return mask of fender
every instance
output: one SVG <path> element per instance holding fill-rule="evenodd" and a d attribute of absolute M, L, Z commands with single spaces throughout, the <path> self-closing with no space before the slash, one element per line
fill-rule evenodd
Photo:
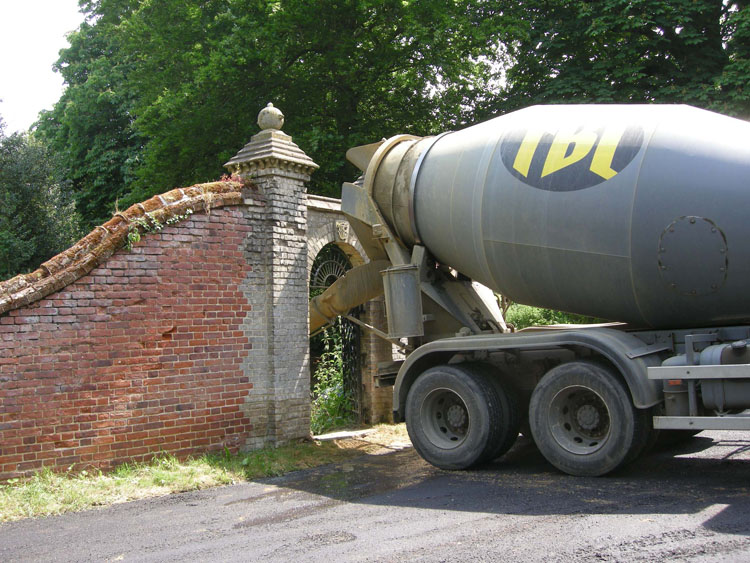
<path fill-rule="evenodd" d="M 662 365 L 658 352 L 670 350 L 669 346 L 662 345 L 648 346 L 633 334 L 609 328 L 585 328 L 587 329 L 553 330 L 524 333 L 502 334 L 485 334 L 442 339 L 425 344 L 413 352 L 404 362 L 400 369 L 395 382 L 393 399 L 394 409 L 394 422 L 404 421 L 406 397 L 412 384 L 425 369 L 449 361 L 454 354 L 478 351 L 529 350 L 557 347 L 577 346 L 589 349 L 608 359 L 621 373 L 628 387 L 635 406 L 642 409 L 650 407 L 662 401 L 661 382 L 647 379 L 647 367 Z"/>

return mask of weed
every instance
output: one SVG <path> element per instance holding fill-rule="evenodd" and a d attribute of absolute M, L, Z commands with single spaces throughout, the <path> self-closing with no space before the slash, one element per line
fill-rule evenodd
<path fill-rule="evenodd" d="M 160 454 L 147 463 L 124 463 L 107 474 L 97 470 L 75 473 L 71 471 L 55 472 L 47 467 L 28 479 L 11 479 L 0 485 L 0 522 L 63 513 L 138 499 L 238 482 L 247 479 L 277 476 L 295 470 L 308 468 L 341 460 L 363 453 L 359 448 L 343 448 L 332 442 L 306 442 L 274 448 L 266 448 L 248 453 L 233 454 L 227 449 L 182 462 L 171 454 Z"/>
<path fill-rule="evenodd" d="M 163 223 L 157 220 L 153 214 L 147 212 L 141 217 L 132 220 L 129 226 L 125 244 L 125 246 L 128 251 L 132 250 L 133 245 L 140 241 L 143 234 L 151 232 L 159 232 L 166 226 L 177 224 L 190 216 L 194 210 L 187 208 L 184 214 L 172 216 Z"/>
<path fill-rule="evenodd" d="M 313 387 L 311 407 L 311 429 L 314 434 L 319 434 L 327 430 L 342 427 L 354 422 L 353 410 L 354 406 L 352 398 L 345 388 L 343 380 L 343 354 L 341 333 L 340 326 L 336 325 L 330 329 L 324 331 L 322 337 L 324 345 L 324 349 L 316 369 L 313 379 L 315 383 Z"/>

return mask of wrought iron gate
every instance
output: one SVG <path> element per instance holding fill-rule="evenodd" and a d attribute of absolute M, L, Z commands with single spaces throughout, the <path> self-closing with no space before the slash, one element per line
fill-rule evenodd
<path fill-rule="evenodd" d="M 343 383 L 345 392 L 351 399 L 353 406 L 353 413 L 361 422 L 362 414 L 361 406 L 362 400 L 361 369 L 362 358 L 361 351 L 361 330 L 356 324 L 348 320 L 341 318 L 330 328 L 339 332 L 342 345 Z M 310 294 L 311 298 L 321 293 L 352 267 L 347 255 L 335 244 L 331 243 L 325 246 L 317 255 L 312 267 L 310 283 Z M 316 353 L 321 354 L 314 339 L 311 342 L 311 359 L 314 366 Z M 350 312 L 350 315 L 358 318 L 365 308 L 359 307 Z"/>

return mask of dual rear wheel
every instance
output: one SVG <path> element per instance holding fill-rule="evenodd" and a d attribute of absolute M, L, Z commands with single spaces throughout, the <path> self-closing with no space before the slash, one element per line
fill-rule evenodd
<path fill-rule="evenodd" d="M 548 372 L 534 389 L 529 406 L 529 421 L 531 433 L 540 451 L 549 462 L 560 470 L 573 475 L 596 476 L 608 473 L 636 458 L 647 445 L 650 429 L 648 412 L 634 407 L 628 389 L 610 366 L 591 361 L 576 361 L 557 366 Z M 488 367 L 480 364 L 460 364 L 434 367 L 420 375 L 409 390 L 406 406 L 407 428 L 415 448 L 425 460 L 442 469 L 463 469 L 495 459 L 506 452 L 516 440 L 521 423 L 522 410 L 517 392 Z"/>
<path fill-rule="evenodd" d="M 552 465 L 569 474 L 583 476 L 599 476 L 610 472 L 635 459 L 646 447 L 650 432 L 648 411 L 636 408 L 624 383 L 609 366 L 591 361 L 576 361 L 557 366 L 548 372 L 534 389 L 529 406 L 529 419 L 532 435 L 539 450 Z"/>
<path fill-rule="evenodd" d="M 486 368 L 477 364 L 436 366 L 421 374 L 412 386 L 407 397 L 406 410 L 407 429 L 415 449 L 427 462 L 444 469 L 464 469 L 495 459 L 510 449 L 518 435 L 521 417 L 518 397 L 514 390 L 489 374 Z"/>

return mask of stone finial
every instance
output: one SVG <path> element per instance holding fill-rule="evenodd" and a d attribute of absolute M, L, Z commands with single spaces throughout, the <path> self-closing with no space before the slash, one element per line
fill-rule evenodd
<path fill-rule="evenodd" d="M 273 168 L 301 174 L 309 176 L 319 166 L 295 144 L 290 136 L 281 131 L 284 121 L 284 116 L 280 110 L 270 103 L 258 114 L 258 124 L 261 129 L 233 158 L 223 165 L 232 173 L 242 175 L 250 174 L 260 170 Z"/>
<path fill-rule="evenodd" d="M 284 115 L 279 109 L 274 107 L 272 103 L 268 103 L 266 107 L 259 112 L 257 121 L 261 130 L 269 130 L 267 129 L 281 130 L 284 123 Z"/>

